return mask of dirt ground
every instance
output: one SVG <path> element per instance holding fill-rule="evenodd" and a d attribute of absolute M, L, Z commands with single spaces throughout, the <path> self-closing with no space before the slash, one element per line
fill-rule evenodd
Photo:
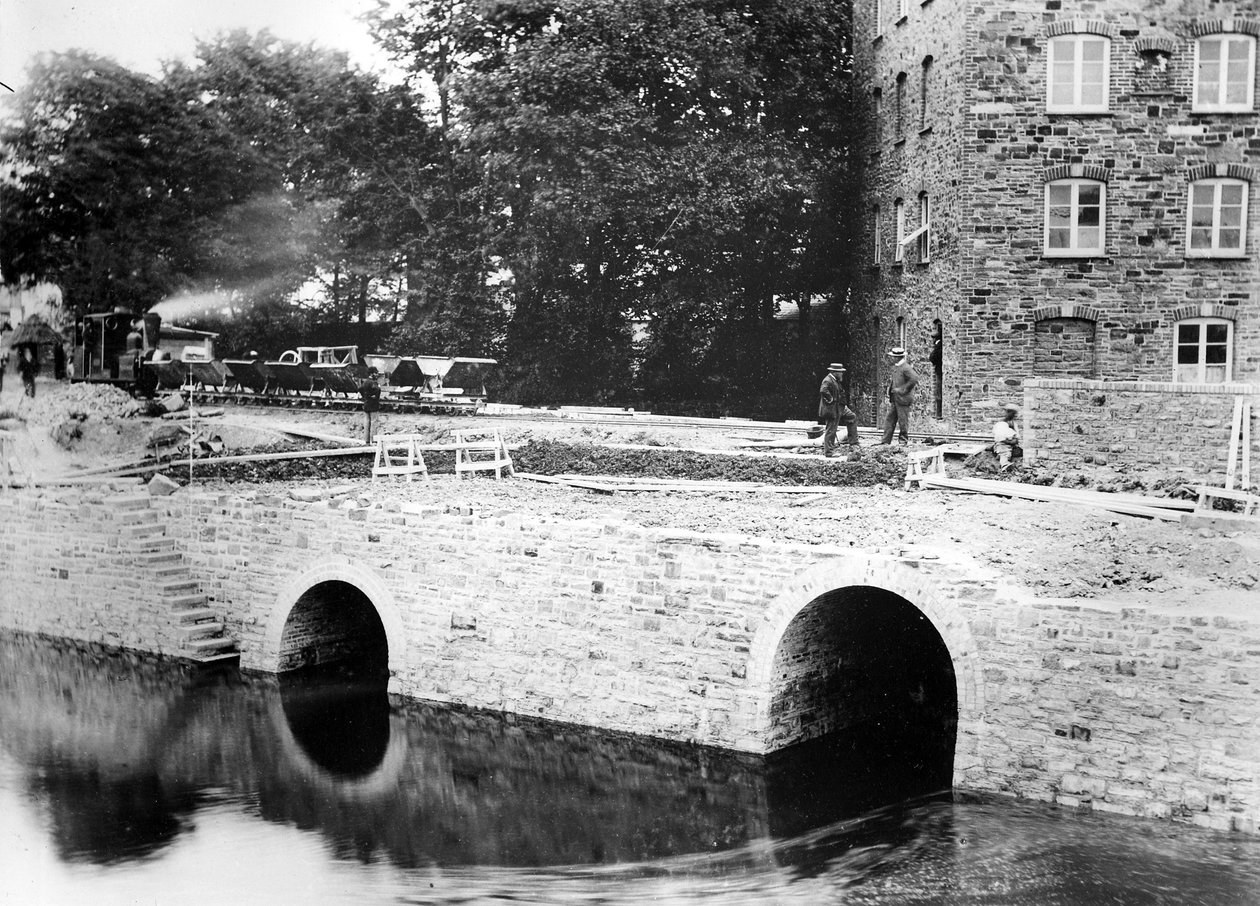
<path fill-rule="evenodd" d="M 1260 605 L 1260 534 L 1196 529 L 1088 508 L 937 490 L 903 491 L 896 477 L 859 487 L 821 487 L 818 495 L 722 490 L 594 493 L 519 479 L 458 481 L 450 474 L 435 474 L 431 482 L 371 482 L 362 459 L 350 483 L 331 459 L 310 459 L 302 478 L 266 476 L 265 485 L 191 477 L 194 484 L 221 488 L 234 494 L 283 493 L 298 487 L 338 487 L 332 504 L 387 506 L 402 502 L 471 509 L 483 513 L 526 510 L 540 518 L 622 520 L 641 525 L 743 535 L 804 544 L 838 544 L 875 552 L 928 557 L 965 556 L 1049 599 L 1095 599 L 1099 603 L 1245 614 Z M 41 381 L 35 400 L 26 399 L 12 373 L 0 394 L 0 426 L 11 439 L 21 467 L 34 478 L 45 478 L 142 460 L 151 436 L 185 423 L 202 436 L 220 438 L 228 454 L 305 449 L 322 444 L 283 433 L 286 426 L 355 439 L 364 435 L 362 414 L 228 406 L 220 415 L 175 421 L 144 416 L 141 405 L 117 389 Z M 636 444 L 734 452 L 758 433 L 744 428 L 591 424 L 544 415 L 497 418 L 444 417 L 381 413 L 377 433 L 417 433 L 436 442 L 448 441 L 452 429 L 494 425 L 510 445 L 549 440 L 569 444 Z M 866 447 L 859 464 L 802 458 L 811 468 L 836 470 L 838 485 L 844 469 L 882 463 L 884 476 L 903 473 L 904 454 Z"/>

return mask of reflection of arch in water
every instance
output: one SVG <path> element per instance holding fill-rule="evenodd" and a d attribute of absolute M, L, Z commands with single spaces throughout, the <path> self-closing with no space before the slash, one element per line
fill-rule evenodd
<path fill-rule="evenodd" d="M 983 687 L 976 675 L 975 644 L 963 613 L 917 570 L 885 558 L 850 555 L 812 567 L 771 604 L 751 646 L 748 676 L 758 696 L 757 723 L 771 751 L 814 738 L 849 724 L 877 726 L 888 705 L 905 704 L 939 718 L 942 731 L 953 734 L 953 780 L 959 780 L 964 755 L 973 754 L 983 722 Z M 876 683 L 883 683 L 900 702 L 879 693 Z M 857 706 L 845 708 L 843 697 L 847 693 Z M 882 680 L 868 674 L 872 668 L 884 671 Z M 911 675 L 918 666 L 925 671 L 921 676 Z M 828 702 L 841 695 L 840 707 Z"/>
<path fill-rule="evenodd" d="M 316 566 L 297 576 L 282 589 L 270 613 L 260 662 L 249 664 L 252 668 L 274 673 L 350 659 L 366 660 L 387 666 L 390 675 L 389 692 L 401 692 L 398 679 L 403 673 L 406 657 L 405 638 L 401 616 L 392 594 L 380 576 L 365 566 L 347 561 L 332 561 Z"/>
<path fill-rule="evenodd" d="M 329 795 L 359 800 L 397 796 L 400 777 L 407 762 L 409 746 L 404 721 L 396 715 L 387 715 L 383 731 L 371 744 L 371 749 L 381 755 L 371 770 L 350 775 L 336 772 L 315 759 L 295 734 L 284 701 L 286 693 L 278 688 L 271 693 L 268 709 L 271 724 L 282 755 L 282 762 L 312 786 L 330 791 Z"/>

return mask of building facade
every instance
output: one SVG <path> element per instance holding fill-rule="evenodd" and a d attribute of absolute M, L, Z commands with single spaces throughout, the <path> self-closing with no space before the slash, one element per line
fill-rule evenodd
<path fill-rule="evenodd" d="M 1198 0 L 859 0 L 855 5 L 855 75 L 865 90 L 862 261 L 856 280 L 863 340 L 851 352 L 869 419 L 883 392 L 886 347 L 904 344 L 923 379 L 918 425 L 972 431 L 992 423 L 997 404 L 1023 399 L 1025 384 L 1052 381 L 1137 381 L 1177 388 L 1260 383 L 1260 117 L 1257 113 L 1257 44 L 1260 39 L 1260 1 Z"/>

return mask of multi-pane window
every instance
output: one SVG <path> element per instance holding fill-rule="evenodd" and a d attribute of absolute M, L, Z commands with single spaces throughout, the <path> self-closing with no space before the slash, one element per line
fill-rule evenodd
<path fill-rule="evenodd" d="M 904 215 L 904 207 L 901 199 L 896 199 L 894 203 L 895 235 L 896 240 L 894 248 L 894 262 L 902 262 L 904 259 L 904 248 L 903 241 L 905 232 Z"/>
<path fill-rule="evenodd" d="M 1062 179 L 1046 183 L 1046 206 L 1044 244 L 1044 254 L 1048 256 L 1077 257 L 1102 255 L 1105 241 L 1105 184 L 1099 181 L 1084 179 Z"/>
<path fill-rule="evenodd" d="M 895 124 L 895 141 L 902 141 L 905 137 L 905 101 L 907 77 L 905 72 L 898 74 L 895 85 L 895 108 L 894 112 Z"/>
<path fill-rule="evenodd" d="M 1226 33 L 1202 37 L 1196 43 L 1196 71 L 1193 110 L 1208 112 L 1248 112 L 1254 107 L 1255 66 L 1256 60 L 1256 37 L 1244 34 Z"/>
<path fill-rule="evenodd" d="M 1245 254 L 1248 192 L 1248 184 L 1242 180 L 1220 178 L 1199 180 L 1191 184 L 1188 208 L 1187 243 L 1186 255 L 1193 257 L 1240 257 Z"/>
<path fill-rule="evenodd" d="M 875 206 L 873 210 L 873 232 L 874 240 L 873 263 L 877 265 L 881 264 L 882 260 L 881 237 L 882 239 L 882 223 L 881 210 L 879 206 Z"/>
<path fill-rule="evenodd" d="M 933 57 L 928 56 L 923 59 L 920 87 L 920 119 L 919 126 L 920 130 L 926 129 L 929 124 L 930 87 L 933 62 Z"/>
<path fill-rule="evenodd" d="M 1223 319 L 1197 318 L 1176 322 L 1176 339 L 1174 381 L 1180 383 L 1224 383 L 1230 381 L 1232 364 L 1232 322 Z"/>
<path fill-rule="evenodd" d="M 1048 45 L 1047 112 L 1105 112 L 1108 108 L 1108 99 L 1110 39 L 1090 34 L 1070 34 L 1051 38 Z"/>

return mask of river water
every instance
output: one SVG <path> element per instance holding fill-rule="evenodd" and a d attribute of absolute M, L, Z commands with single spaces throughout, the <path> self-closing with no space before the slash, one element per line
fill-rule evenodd
<path fill-rule="evenodd" d="M 134 656 L 88 653 L 26 638 L 0 639 L 0 902 L 8 904 L 504 904 L 1037 904 L 1260 904 L 1260 838 L 940 791 L 940 766 L 907 756 L 907 740 L 838 739 L 769 763 L 763 759 L 499 715 L 413 703 L 389 705 L 380 677 L 308 676 L 292 682 L 199 674 Z"/>

